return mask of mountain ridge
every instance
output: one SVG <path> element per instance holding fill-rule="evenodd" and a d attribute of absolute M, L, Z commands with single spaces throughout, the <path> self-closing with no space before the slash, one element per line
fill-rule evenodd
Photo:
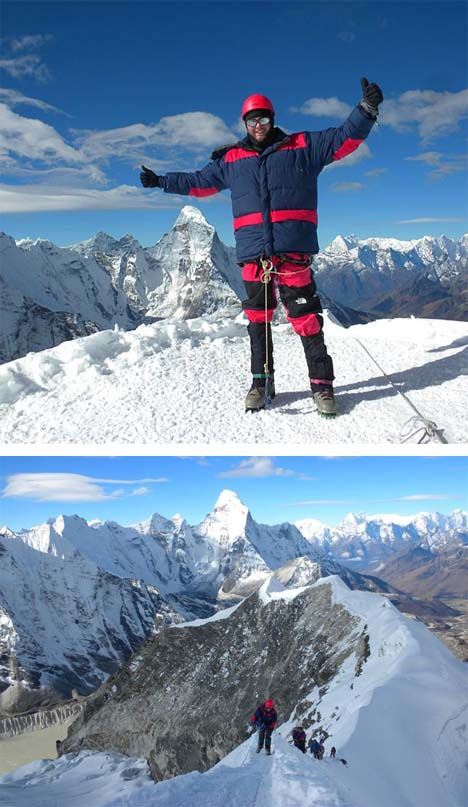
<path fill-rule="evenodd" d="M 183 320 L 217 313 L 225 318 L 239 314 L 244 290 L 233 247 L 223 244 L 200 210 L 188 205 L 182 208 L 171 230 L 152 246 L 144 247 L 129 232 L 118 239 L 100 231 L 90 238 L 65 247 L 57 247 L 50 240 L 22 238 L 16 241 L 6 234 L 0 234 L 2 265 L 0 272 L 0 310 L 2 321 L 0 336 L 0 361 L 10 361 L 32 351 L 44 350 L 62 342 L 115 326 L 130 330 L 144 323 L 167 318 Z M 429 236 L 409 242 L 388 238 L 372 238 L 359 241 L 356 236 L 338 236 L 314 260 L 315 278 L 325 306 L 345 325 L 360 323 L 384 316 L 428 314 L 463 320 L 465 300 L 462 290 L 468 263 L 468 235 L 456 242 L 444 236 Z M 426 286 L 425 296 L 421 292 L 421 284 Z"/>

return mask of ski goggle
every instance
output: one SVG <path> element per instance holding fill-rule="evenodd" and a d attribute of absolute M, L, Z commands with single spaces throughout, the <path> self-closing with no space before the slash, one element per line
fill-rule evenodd
<path fill-rule="evenodd" d="M 263 117 L 258 117 L 252 118 L 246 121 L 246 125 L 250 128 L 254 128 L 257 124 L 263 126 L 267 125 L 271 122 L 271 118 L 266 116 L 261 116 Z"/>

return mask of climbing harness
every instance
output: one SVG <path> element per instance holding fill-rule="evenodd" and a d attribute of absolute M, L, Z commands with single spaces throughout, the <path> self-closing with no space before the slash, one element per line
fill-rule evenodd
<path fill-rule="evenodd" d="M 281 276 L 287 276 L 296 274 L 296 271 L 281 271 L 274 266 L 272 259 L 266 256 L 260 256 L 258 259 L 262 270 L 260 281 L 264 284 L 265 342 L 265 361 L 264 365 L 265 387 L 265 392 L 264 407 L 266 410 L 271 402 L 270 388 L 269 351 L 269 347 L 268 324 L 267 320 L 268 314 L 268 285 L 272 280 L 272 275 Z M 288 256 L 279 253 L 276 257 L 280 265 L 286 262 L 298 266 L 306 267 L 311 266 L 312 262 L 311 256 L 305 255 L 299 259 Z"/>
<path fill-rule="evenodd" d="M 268 335 L 268 323 L 267 319 L 268 313 L 268 293 L 267 289 L 268 285 L 271 281 L 271 275 L 274 270 L 272 259 L 261 257 L 260 262 L 262 268 L 261 281 L 264 285 L 265 320 L 265 357 L 264 370 L 265 378 L 264 407 L 266 410 L 271 402 L 270 389 L 269 352 Z"/>

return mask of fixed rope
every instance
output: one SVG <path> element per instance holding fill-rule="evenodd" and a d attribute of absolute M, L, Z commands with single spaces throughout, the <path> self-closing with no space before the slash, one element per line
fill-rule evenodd
<path fill-rule="evenodd" d="M 393 388 L 411 408 L 416 413 L 404 423 L 400 430 L 400 443 L 409 442 L 413 437 L 418 437 L 417 444 L 425 444 L 434 439 L 445 445 L 449 442 L 445 437 L 443 431 L 435 422 L 428 419 L 420 412 L 407 395 L 398 388 L 368 349 L 357 337 L 353 337 Z M 279 271 L 273 264 L 271 258 L 261 257 L 260 262 L 262 269 L 260 280 L 264 284 L 265 338 L 265 361 L 264 365 L 265 383 L 265 408 L 272 402 L 269 393 L 270 379 L 268 341 L 268 285 L 272 279 L 272 275 L 283 276 L 293 275 L 297 271 Z M 302 261 L 291 260 L 290 262 L 304 265 Z M 280 254 L 279 259 L 285 261 Z"/>
<path fill-rule="evenodd" d="M 423 444 L 428 442 L 434 438 L 443 444 L 449 444 L 443 433 L 444 430 L 438 427 L 436 423 L 425 417 L 421 413 L 404 392 L 399 389 L 380 365 L 367 348 L 357 337 L 352 337 L 356 341 L 369 357 L 389 383 L 406 402 L 411 407 L 415 414 L 404 423 L 400 430 L 400 434 L 401 442 L 409 442 L 412 437 L 419 436 L 418 444 Z"/>

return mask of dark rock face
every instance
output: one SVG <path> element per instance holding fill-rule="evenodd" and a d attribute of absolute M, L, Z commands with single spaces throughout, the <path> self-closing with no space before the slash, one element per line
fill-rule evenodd
<path fill-rule="evenodd" d="M 354 652 L 362 659 L 362 624 L 341 606 L 332 604 L 330 584 L 304 590 L 292 600 L 280 599 L 263 604 L 258 593 L 241 603 L 229 617 L 197 626 L 166 630 L 147 643 L 142 652 L 89 698 L 82 716 L 71 727 L 66 743 L 67 752 L 83 747 L 147 757 L 155 781 L 191 771 L 208 769 L 246 738 L 246 725 L 257 705 L 268 697 L 273 697 L 277 705 L 280 723 L 288 718 L 299 702 L 303 702 L 315 686 L 324 687 L 331 681 L 347 657 Z"/>

